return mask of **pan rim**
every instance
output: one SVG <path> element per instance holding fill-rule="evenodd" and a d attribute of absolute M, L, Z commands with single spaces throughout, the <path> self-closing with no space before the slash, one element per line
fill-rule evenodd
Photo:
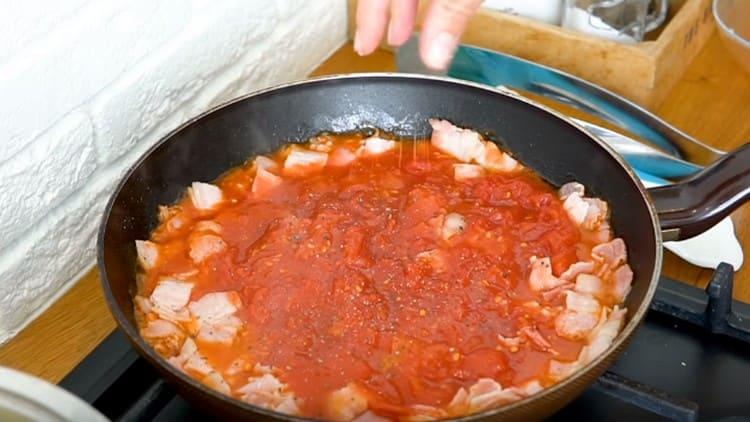
<path fill-rule="evenodd" d="M 287 415 L 247 403 L 209 388 L 173 367 L 163 358 L 141 337 L 136 328 L 130 324 L 125 314 L 119 306 L 109 285 L 104 257 L 104 245 L 106 230 L 114 203 L 133 174 L 156 150 L 190 125 L 225 108 L 249 99 L 296 87 L 340 80 L 360 79 L 365 80 L 377 79 L 388 80 L 409 79 L 452 84 L 485 91 L 517 100 L 546 113 L 569 125 L 607 152 L 627 174 L 638 190 L 647 207 L 655 240 L 655 258 L 649 286 L 639 307 L 633 312 L 613 343 L 593 360 L 563 380 L 533 395 L 497 408 L 448 420 L 459 421 L 469 421 L 499 415 L 552 395 L 574 383 L 585 374 L 597 367 L 628 342 L 643 320 L 655 294 L 661 272 L 663 253 L 662 247 L 663 241 L 658 215 L 645 187 L 632 168 L 613 148 L 589 132 L 570 118 L 558 111 L 519 94 L 491 86 L 444 76 L 389 72 L 371 72 L 367 73 L 337 74 L 313 77 L 276 85 L 238 96 L 215 106 L 187 120 L 162 137 L 137 158 L 120 177 L 108 200 L 101 219 L 97 237 L 97 265 L 100 281 L 107 305 L 119 328 L 123 330 L 140 355 L 158 368 L 214 401 L 227 402 L 248 412 L 259 413 L 272 418 L 293 421 L 311 421 L 316 419 Z"/>

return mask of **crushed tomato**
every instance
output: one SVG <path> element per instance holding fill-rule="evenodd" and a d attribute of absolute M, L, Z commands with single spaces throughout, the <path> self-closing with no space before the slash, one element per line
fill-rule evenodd
<path fill-rule="evenodd" d="M 147 295 L 161 277 L 197 269 L 192 299 L 211 291 L 238 291 L 244 305 L 237 314 L 245 326 L 231 346 L 199 345 L 213 367 L 224 371 L 238 355 L 281 369 L 279 377 L 297 395 L 304 415 L 322 416 L 325 396 L 353 381 L 368 392 L 370 408 L 387 417 L 405 414 L 411 404 L 445 406 L 460 387 L 467 387 L 487 376 L 507 387 L 537 378 L 542 381 L 549 359 L 574 360 L 585 343 L 566 340 L 555 334 L 554 319 L 539 311 L 545 306 L 563 306 L 561 296 L 546 302 L 528 287 L 531 256 L 552 257 L 556 276 L 576 260 L 576 247 L 582 243 L 578 228 L 570 221 L 554 189 L 527 168 L 514 174 L 488 173 L 480 178 L 458 182 L 453 178 L 453 159 L 424 142 L 400 142 L 397 149 L 376 157 L 361 158 L 344 169 L 329 168 L 305 178 L 288 178 L 264 200 L 250 194 L 254 171 L 250 164 L 235 169 L 216 182 L 225 195 L 222 204 L 211 212 L 199 212 L 185 198 L 153 233 L 152 239 L 160 244 L 160 257 L 156 266 L 147 272 L 143 292 Z M 202 219 L 218 222 L 228 249 L 196 265 L 189 259 L 189 236 L 194 225 Z M 522 327 L 534 327 L 550 342 L 552 349 L 544 352 L 527 341 L 512 351 L 500 343 L 497 336 L 515 337 Z M 462 215 L 467 223 L 464 231 L 446 240 L 439 235 L 442 219 L 448 212 Z M 361 138 L 355 135 L 336 137 L 334 145 L 356 145 Z M 232 389 L 241 387 L 245 379 L 228 377 Z M 283 151 L 270 157 L 283 166 Z M 181 224 L 169 224 L 176 217 Z"/>

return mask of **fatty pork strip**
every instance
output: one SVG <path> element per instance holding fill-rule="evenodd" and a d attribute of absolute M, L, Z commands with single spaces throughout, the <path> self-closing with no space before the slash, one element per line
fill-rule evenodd
<path fill-rule="evenodd" d="M 585 197 L 583 186 L 574 182 L 562 186 L 558 193 L 571 220 L 590 238 L 599 240 L 598 245 L 580 255 L 581 261 L 572 264 L 558 277 L 553 274 L 551 257 L 531 257 L 530 263 L 529 287 L 540 295 L 557 294 L 564 296 L 564 306 L 555 316 L 555 330 L 560 337 L 588 342 L 573 362 L 551 361 L 547 375 L 549 379 L 559 381 L 596 358 L 608 348 L 622 327 L 626 310 L 604 304 L 621 304 L 629 291 L 633 275 L 627 263 L 626 248 L 622 239 L 612 239 L 608 223 L 608 204 L 598 199 Z M 217 372 L 201 353 L 199 345 L 205 343 L 231 344 L 242 328 L 242 323 L 234 314 L 243 306 L 237 292 L 216 292 L 193 298 L 190 277 L 161 278 L 149 296 L 135 296 L 142 336 L 174 366 L 214 389 L 253 404 L 289 414 L 300 414 L 295 396 L 276 376 L 278 370 L 255 363 L 244 386 L 232 392 L 225 378 L 233 375 L 233 367 L 222 373 Z M 288 177 L 304 177 L 329 167 L 346 167 L 361 157 L 375 156 L 394 149 L 397 142 L 374 136 L 363 140 L 358 150 L 335 146 L 323 138 L 317 138 L 308 149 L 298 146 L 291 147 L 282 166 L 265 157 L 257 157 L 254 163 L 256 173 L 250 191 L 259 198 L 268 195 Z M 454 177 L 458 182 L 481 177 L 488 172 L 513 172 L 522 169 L 521 164 L 473 131 L 459 128 L 444 120 L 430 120 L 433 130 L 431 145 L 461 162 L 454 165 Z M 538 380 L 531 380 L 523 385 L 504 388 L 495 380 L 483 378 L 467 389 L 460 388 L 446 408 L 416 405 L 407 420 L 431 420 L 483 411 L 535 394 L 544 388 Z M 353 383 L 330 394 L 327 418 L 334 420 L 386 420 L 368 410 L 366 394 Z M 196 225 L 190 239 L 190 258 L 197 264 L 226 248 L 219 226 L 207 219 Z M 208 212 L 223 201 L 222 190 L 211 184 L 196 182 L 187 191 L 192 204 L 198 210 Z M 527 340 L 544 349 L 550 344 L 534 329 L 527 327 L 511 338 L 498 336 L 500 344 L 511 350 Z M 447 240 L 466 230 L 466 219 L 458 213 L 449 213 L 443 217 L 438 228 L 443 239 Z M 159 245 L 151 241 L 136 241 L 139 266 L 144 270 L 152 269 L 159 258 Z M 440 266 L 439 251 L 421 257 Z"/>

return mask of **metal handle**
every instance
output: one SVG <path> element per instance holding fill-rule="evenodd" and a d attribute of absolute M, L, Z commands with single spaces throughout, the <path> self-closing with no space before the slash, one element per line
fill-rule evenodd
<path fill-rule="evenodd" d="M 669 9 L 669 0 L 653 0 L 659 4 L 656 13 L 651 13 L 646 16 L 646 21 L 645 32 L 647 33 L 656 29 L 664 22 L 667 16 Z"/>

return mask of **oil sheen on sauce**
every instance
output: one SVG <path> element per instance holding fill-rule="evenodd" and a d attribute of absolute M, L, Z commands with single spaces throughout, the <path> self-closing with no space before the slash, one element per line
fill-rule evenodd
<path fill-rule="evenodd" d="M 243 305 L 237 315 L 245 325 L 231 346 L 198 345 L 210 363 L 221 372 L 238 356 L 281 369 L 279 377 L 295 393 L 305 416 L 323 416 L 325 395 L 352 382 L 368 392 L 370 408 L 385 416 L 405 414 L 409 405 L 445 406 L 460 387 L 468 387 L 481 378 L 491 378 L 508 387 L 533 379 L 543 380 L 549 359 L 575 360 L 584 343 L 564 339 L 555 334 L 554 321 L 541 309 L 564 305 L 562 296 L 543 298 L 528 288 L 530 256 L 551 257 L 555 276 L 576 261 L 577 250 L 586 247 L 577 227 L 570 221 L 554 188 L 527 169 L 512 174 L 494 173 L 466 181 L 454 181 L 453 166 L 456 160 L 436 150 L 426 141 L 400 142 L 397 149 L 375 157 L 361 158 L 345 169 L 328 168 L 311 176 L 285 179 L 282 185 L 260 201 L 248 191 L 255 173 L 250 164 L 232 170 L 216 183 L 224 193 L 222 205 L 207 213 L 196 210 L 187 199 L 171 210 L 184 223 L 178 228 L 163 221 L 151 237 L 160 244 L 161 255 L 155 267 L 148 271 L 140 290 L 147 296 L 162 276 L 198 269 L 191 297 L 218 291 L 238 291 Z M 212 220 L 221 226 L 227 249 L 195 265 L 188 255 L 188 237 L 193 226 L 200 220 Z M 499 343 L 498 336 L 515 337 L 523 327 L 534 327 L 553 347 L 542 351 L 530 341 L 510 348 Z M 448 212 L 462 215 L 465 221 L 462 232 L 445 240 L 439 230 Z M 355 145 L 361 136 L 336 136 L 335 145 Z M 228 377 L 231 388 L 239 388 L 246 380 Z M 284 161 L 283 151 L 271 156 L 280 166 Z"/>

